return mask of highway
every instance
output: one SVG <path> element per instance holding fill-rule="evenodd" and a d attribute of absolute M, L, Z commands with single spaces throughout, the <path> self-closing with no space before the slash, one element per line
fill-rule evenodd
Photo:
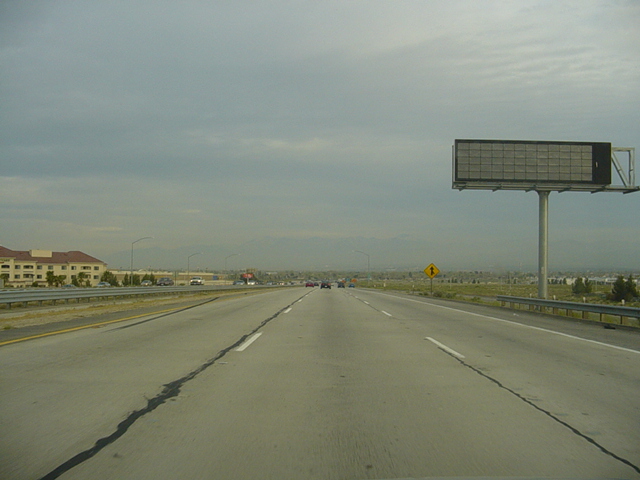
<path fill-rule="evenodd" d="M 139 316 L 94 327 L 2 345 L 0 335 L 0 479 L 33 479 L 380 479 L 438 477 L 515 477 L 640 479 L 640 333 L 510 310 L 364 289 L 288 288 L 239 297 L 222 298 L 176 312 Z"/>

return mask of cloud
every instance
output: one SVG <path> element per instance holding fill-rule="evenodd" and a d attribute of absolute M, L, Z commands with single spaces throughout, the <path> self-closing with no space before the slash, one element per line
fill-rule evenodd
<path fill-rule="evenodd" d="M 464 265 L 470 264 L 519 262 L 523 255 L 535 259 L 536 194 L 451 191 L 451 146 L 455 138 L 610 141 L 624 146 L 637 144 L 640 73 L 640 8 L 636 2 L 575 1 L 531 2 L 470 1 L 264 2 L 60 2 L 34 5 L 16 2 L 0 6 L 0 55 L 4 68 L 0 105 L 0 205 L 4 216 L 0 243 L 15 249 L 37 248 L 81 249 L 97 256 L 119 251 L 136 238 L 153 235 L 158 248 L 172 249 L 187 245 L 234 245 L 237 239 L 279 239 L 270 250 L 273 258 L 286 258 L 276 248 L 293 240 L 372 238 L 380 240 L 378 255 L 408 266 L 423 251 L 405 243 L 384 243 L 405 234 Z M 560 239 L 558 258 L 575 258 L 575 264 L 590 264 L 592 252 L 616 235 L 615 248 L 603 249 L 596 263 L 625 263 L 640 225 L 630 213 L 637 210 L 640 195 L 562 195 L 551 196 L 552 237 Z M 570 238 L 589 238 L 589 250 L 566 250 Z M 310 245 L 305 255 L 319 265 Z"/>

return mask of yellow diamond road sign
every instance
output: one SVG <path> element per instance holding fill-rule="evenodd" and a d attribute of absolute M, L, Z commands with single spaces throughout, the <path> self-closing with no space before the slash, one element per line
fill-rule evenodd
<path fill-rule="evenodd" d="M 429 266 L 424 269 L 425 274 L 431 278 L 432 279 L 440 272 L 438 268 L 432 263 Z"/>

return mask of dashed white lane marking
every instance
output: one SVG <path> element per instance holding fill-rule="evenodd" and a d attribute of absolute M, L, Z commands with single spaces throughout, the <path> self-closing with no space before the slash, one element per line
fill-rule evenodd
<path fill-rule="evenodd" d="M 235 350 L 239 352 L 243 351 L 249 346 L 263 334 L 261 333 L 256 333 L 248 339 L 240 346 Z"/>
<path fill-rule="evenodd" d="M 430 337 L 426 337 L 426 339 L 430 341 L 442 349 L 451 354 L 461 359 L 465 359 L 465 356 L 448 347 L 445 345 Z"/>
<path fill-rule="evenodd" d="M 376 292 L 377 295 L 387 296 L 410 302 L 425 304 L 434 307 L 457 312 L 504 323 L 519 327 L 530 329 L 553 334 L 560 336 L 593 344 L 631 353 L 640 354 L 640 350 L 636 350 L 589 339 L 560 332 L 544 328 L 532 326 L 495 317 L 470 312 L 458 309 L 421 301 Z"/>
<path fill-rule="evenodd" d="M 283 313 L 285 314 L 290 312 L 292 309 L 293 308 L 287 308 Z"/>
<path fill-rule="evenodd" d="M 390 317 L 391 317 L 393 316 L 389 313 L 385 311 L 381 311 L 382 313 Z"/>

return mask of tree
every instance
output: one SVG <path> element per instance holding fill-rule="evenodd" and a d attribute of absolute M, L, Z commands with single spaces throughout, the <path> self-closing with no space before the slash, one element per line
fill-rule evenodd
<path fill-rule="evenodd" d="M 575 281 L 572 286 L 572 292 L 575 296 L 576 295 L 583 293 L 583 291 L 584 285 L 581 277 L 578 277 Z"/>
<path fill-rule="evenodd" d="M 80 272 L 77 277 L 76 283 L 79 287 L 83 286 L 83 281 L 85 287 L 91 287 L 90 278 L 88 274 L 84 272 Z"/>
<path fill-rule="evenodd" d="M 54 275 L 53 271 L 48 271 L 46 275 L 46 281 L 49 287 L 53 286 L 58 287 L 64 284 L 64 283 L 66 279 L 66 275 Z"/>
<path fill-rule="evenodd" d="M 628 280 L 625 281 L 623 275 L 619 275 L 617 279 L 612 288 L 611 294 L 609 295 L 609 299 L 613 300 L 618 302 L 623 300 L 628 301 L 632 301 L 634 297 L 638 297 L 638 290 L 632 275 L 629 275 Z"/>
<path fill-rule="evenodd" d="M 118 286 L 119 284 L 116 275 L 111 272 L 107 270 L 102 275 L 100 281 L 103 282 L 108 282 L 110 285 L 114 286 Z"/>
<path fill-rule="evenodd" d="M 76 276 L 72 276 L 72 284 L 76 286 L 77 287 L 88 286 L 89 281 L 87 279 L 87 275 L 85 272 L 81 272 Z"/>
<path fill-rule="evenodd" d="M 125 274 L 122 284 L 124 286 L 132 286 L 138 285 L 138 287 L 141 283 L 141 280 L 139 275 L 135 274 L 131 275 L 127 274 Z"/>
<path fill-rule="evenodd" d="M 585 278 L 584 283 L 585 293 L 592 293 L 593 289 L 593 282 L 592 282 L 587 278 Z"/>
<path fill-rule="evenodd" d="M 632 275 L 630 275 L 627 281 L 627 286 L 628 292 L 631 296 L 632 298 L 639 297 L 640 295 L 638 291 L 636 282 L 634 280 Z"/>
<path fill-rule="evenodd" d="M 575 295 L 587 294 L 592 292 L 593 288 L 592 282 L 586 278 L 583 281 L 582 277 L 578 277 L 572 286 L 572 293 Z"/>

